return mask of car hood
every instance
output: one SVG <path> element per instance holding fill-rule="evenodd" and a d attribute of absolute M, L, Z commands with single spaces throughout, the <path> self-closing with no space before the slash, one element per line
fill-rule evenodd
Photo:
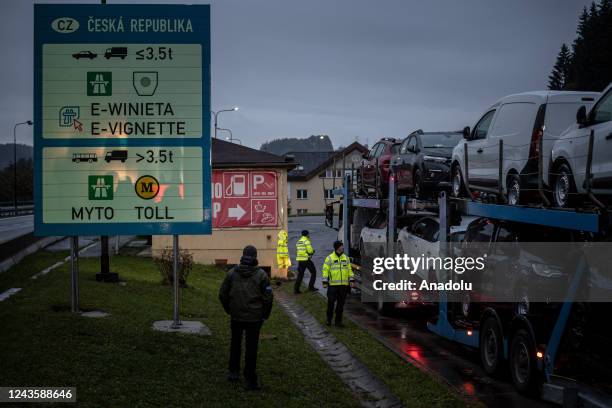
<path fill-rule="evenodd" d="M 429 147 L 427 148 L 423 148 L 422 152 L 425 154 L 434 156 L 438 156 L 447 158 L 451 158 L 453 147 Z"/>

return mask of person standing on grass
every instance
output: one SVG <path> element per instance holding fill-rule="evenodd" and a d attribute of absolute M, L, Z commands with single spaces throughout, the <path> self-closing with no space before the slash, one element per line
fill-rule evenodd
<path fill-rule="evenodd" d="M 244 248 L 240 263 L 228 272 L 220 288 L 219 297 L 224 309 L 231 317 L 231 342 L 229 362 L 229 370 L 228 381 L 233 382 L 239 381 L 242 336 L 245 332 L 245 360 L 244 375 L 248 389 L 256 390 L 260 389 L 256 371 L 256 363 L 260 329 L 264 321 L 270 316 L 273 300 L 272 290 L 268 276 L 264 270 L 258 267 L 257 250 L 254 246 L 249 245 Z"/>
<path fill-rule="evenodd" d="M 308 230 L 302 230 L 301 237 L 296 244 L 296 250 L 297 254 L 296 259 L 298 262 L 298 275 L 295 284 L 294 291 L 295 295 L 301 293 L 300 289 L 304 275 L 305 270 L 308 269 L 310 273 L 310 278 L 308 288 L 311 291 L 319 291 L 314 286 L 316 279 L 316 268 L 311 259 L 315 251 L 312 247 Z"/>
<path fill-rule="evenodd" d="M 334 251 L 325 260 L 322 271 L 322 282 L 324 287 L 327 288 L 327 314 L 326 325 L 331 326 L 335 305 L 335 325 L 338 327 L 343 327 L 342 318 L 345 301 L 350 289 L 354 284 L 354 277 L 349 259 L 345 253 L 342 241 L 337 241 L 333 243 Z"/>
<path fill-rule="evenodd" d="M 277 264 L 279 271 L 279 275 L 286 277 L 288 270 L 291 265 L 291 262 L 289 254 L 288 245 L 287 238 L 288 240 L 287 232 L 283 230 L 279 230 L 277 237 Z"/>

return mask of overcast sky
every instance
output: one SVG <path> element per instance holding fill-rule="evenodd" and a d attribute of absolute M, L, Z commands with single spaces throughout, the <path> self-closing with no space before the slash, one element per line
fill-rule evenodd
<path fill-rule="evenodd" d="M 248 146 L 259 148 L 262 142 L 283 137 L 306 137 L 312 134 L 329 134 L 336 148 L 356 140 L 371 144 L 381 137 L 403 137 L 415 129 L 432 130 L 453 130 L 472 124 L 485 109 L 497 99 L 507 94 L 545 88 L 550 71 L 561 43 L 573 41 L 578 15 L 588 0 L 518 0 L 506 1 L 472 0 L 457 1 L 371 0 L 225 0 L 200 2 L 212 4 L 212 105 L 215 110 L 239 105 L 240 111 L 219 116 L 220 127 L 227 127 Z M 0 5 L 0 143 L 11 142 L 14 123 L 32 118 L 33 2 L 26 0 L 1 0 Z M 20 126 L 17 139 L 32 144 L 32 130 Z M 108 3 L 138 3 L 133 1 L 108 0 Z"/>

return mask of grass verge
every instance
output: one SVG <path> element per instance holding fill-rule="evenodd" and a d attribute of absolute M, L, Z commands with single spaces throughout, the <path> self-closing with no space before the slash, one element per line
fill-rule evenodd
<path fill-rule="evenodd" d="M 345 328 L 327 327 L 330 332 L 340 341 L 377 376 L 400 398 L 406 407 L 463 407 L 467 404 L 450 390 L 448 386 L 425 374 L 402 359 L 382 344 L 374 337 L 359 327 L 348 319 L 344 319 Z M 325 324 L 326 300 L 318 294 L 305 291 L 303 295 L 293 297 L 296 301 L 314 316 L 321 324 Z M 291 285 L 284 285 L 283 289 L 288 293 L 292 293 Z"/>
<path fill-rule="evenodd" d="M 101 319 L 88 319 L 70 313 L 70 276 L 68 263 L 36 280 L 29 280 L 30 276 L 61 259 L 67 254 L 42 251 L 24 259 L 19 265 L 0 275 L 0 291 L 13 287 L 23 287 L 22 291 L 0 304 L 0 362 L 0 386 L 77 386 L 78 407 L 149 407 L 153 406 L 210 407 L 305 407 L 315 406 L 338 407 L 353 407 L 358 404 L 350 391 L 309 346 L 280 308 L 275 307 L 271 317 L 264 325 L 262 333 L 267 338 L 260 341 L 258 369 L 263 386 L 262 392 L 247 392 L 241 384 L 231 384 L 226 381 L 229 340 L 229 320 L 217 300 L 217 292 L 224 273 L 214 268 L 196 265 L 189 278 L 189 287 L 181 291 L 182 320 L 201 320 L 212 329 L 213 336 L 203 337 L 155 332 L 150 328 L 154 320 L 170 319 L 172 314 L 172 288 L 160 285 L 161 277 L 150 259 L 121 256 L 112 257 L 111 266 L 127 282 L 126 286 L 98 283 L 94 277 L 99 267 L 98 259 L 80 258 L 80 300 L 82 310 L 101 309 L 112 315 Z"/>

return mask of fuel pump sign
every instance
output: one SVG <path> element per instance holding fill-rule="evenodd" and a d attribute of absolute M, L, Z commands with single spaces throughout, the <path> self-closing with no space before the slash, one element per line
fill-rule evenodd
<path fill-rule="evenodd" d="M 35 11 L 35 192 L 35 231 L 37 235 L 184 234 L 211 234 L 210 101 L 210 7 L 206 5 L 121 5 L 35 4 Z M 249 191 L 249 178 L 237 174 L 229 185 L 231 197 L 239 197 Z"/>

